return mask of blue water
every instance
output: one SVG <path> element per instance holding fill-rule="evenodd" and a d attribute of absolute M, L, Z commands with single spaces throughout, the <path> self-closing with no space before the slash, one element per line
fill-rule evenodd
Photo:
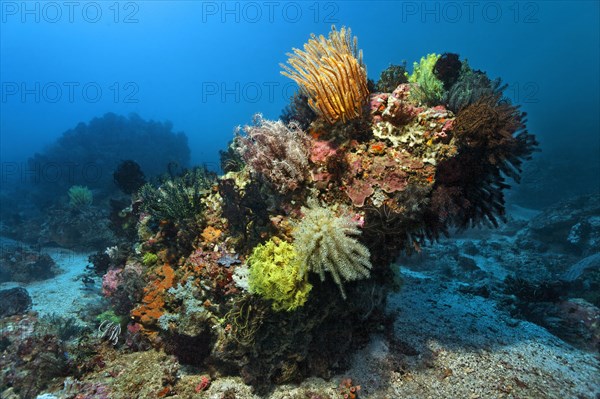
<path fill-rule="evenodd" d="M 278 118 L 298 86 L 280 73 L 289 53 L 305 44 L 312 34 L 327 35 L 333 26 L 350 28 L 363 52 L 368 77 L 375 82 L 390 64 L 411 66 L 429 53 L 456 53 L 472 67 L 506 83 L 505 97 L 528 114 L 527 130 L 536 136 L 541 151 L 525 163 L 520 186 L 506 190 L 497 168 L 520 164 L 507 157 L 508 151 L 485 148 L 484 156 L 458 157 L 429 175 L 422 166 L 409 166 L 410 180 L 394 172 L 389 184 L 411 183 L 410 189 L 385 189 L 382 183 L 370 179 L 363 191 L 376 189 L 387 202 L 368 210 L 356 205 L 352 214 L 372 252 L 373 273 L 377 281 L 350 304 L 348 315 L 366 313 L 357 303 L 367 297 L 372 303 L 359 325 L 334 313 L 337 328 L 323 335 L 331 337 L 346 324 L 368 332 L 382 316 L 375 313 L 398 308 L 397 322 L 388 338 L 391 350 L 376 364 L 383 377 L 364 376 L 365 392 L 378 390 L 377 379 L 395 389 L 437 390 L 441 385 L 424 383 L 438 353 L 475 349 L 483 371 L 505 363 L 488 356 L 489 368 L 479 354 L 499 347 L 508 360 L 496 378 L 521 390 L 563 397 L 597 396 L 597 362 L 598 338 L 598 269 L 600 230 L 600 2 L 594 1 L 103 1 L 0 1 L 0 267 L 0 293 L 14 299 L 0 301 L 0 318 L 29 311 L 75 317 L 93 329 L 104 326 L 96 315 L 109 308 L 122 317 L 123 339 L 113 342 L 129 349 L 144 349 L 139 329 L 153 330 L 152 323 L 166 321 L 165 342 L 180 340 L 173 351 L 181 364 L 218 366 L 210 334 L 175 330 L 168 325 L 180 315 L 218 327 L 229 334 L 233 325 L 256 314 L 260 326 L 263 316 L 251 310 L 253 303 L 240 301 L 227 312 L 237 289 L 225 276 L 253 256 L 260 240 L 288 244 L 291 226 L 299 225 L 310 191 L 292 191 L 293 181 L 278 191 L 268 176 L 271 164 L 251 170 L 260 183 L 246 186 L 244 172 L 217 184 L 201 169 L 195 170 L 193 191 L 183 184 L 185 177 L 166 183 L 156 177 L 168 171 L 173 178 L 185 168 L 202 164 L 220 173 L 220 150 L 226 150 L 237 126 L 250 124 L 258 112 L 271 121 Z M 349 172 L 331 180 L 348 187 L 331 187 L 314 177 L 306 186 L 319 192 L 324 206 L 348 204 L 353 183 L 374 169 L 378 143 L 373 140 L 363 147 L 350 145 L 311 171 L 334 176 L 342 172 L 351 155 L 362 154 Z M 455 219 L 460 226 L 495 218 L 504 212 L 505 193 L 508 222 L 495 230 L 473 229 L 427 246 L 424 252 L 401 258 L 391 267 L 406 280 L 400 294 L 390 292 L 388 308 L 376 288 L 387 294 L 389 273 L 374 262 L 388 263 L 398 252 L 420 247 L 422 234 L 437 235 Z M 0 374 L 0 393 L 7 381 L 21 391 L 27 374 L 41 370 L 39 363 L 21 361 L 16 330 L 0 323 L 0 348 L 10 369 L 27 371 Z M 290 360 L 273 367 L 271 354 L 264 360 L 266 378 L 275 381 L 277 371 L 312 375 L 330 359 Z M 496 390 L 496 385 L 446 369 L 440 381 L 447 387 L 473 391 L 471 383 Z M 187 280 L 191 269 L 203 287 L 182 306 L 169 285 Z M 392 366 L 404 371 L 404 364 L 391 362 L 400 355 L 414 358 L 401 385 L 387 373 Z M 248 383 L 261 383 L 260 340 L 255 371 L 240 362 L 240 373 Z M 282 349 L 292 359 L 306 356 L 286 343 L 299 319 L 283 326 Z M 486 160 L 490 156 L 475 184 L 465 176 Z M 309 355 L 316 354 L 328 339 L 311 339 Z M 518 159 L 531 148 L 521 141 L 511 149 Z M 399 145 L 378 162 L 380 168 L 388 168 L 389 154 L 401 154 Z M 343 234 L 342 244 L 359 249 L 363 244 Z M 152 292 L 167 305 L 145 303 Z M 306 337 L 329 325 L 329 314 Z M 431 352 L 429 342 L 441 341 L 440 351 Z M 326 303 L 329 297 L 320 293 L 314 304 Z M 154 361 L 135 361 L 168 370 Z M 232 362 L 236 354 L 226 354 L 222 363 Z M 229 166 L 245 152 L 239 147 Z M 434 118 L 447 128 L 445 114 Z M 165 386 L 175 382 L 155 377 Z M 331 211 L 330 220 L 343 220 Z M 461 361 L 460 367 L 478 368 Z M 538 324 L 534 329 L 520 320 Z M 485 146 L 477 142 L 474 153 Z"/>
<path fill-rule="evenodd" d="M 143 120 L 172 121 L 174 131 L 187 133 L 194 163 L 204 163 L 218 168 L 218 150 L 225 147 L 236 125 L 248 123 L 257 111 L 274 120 L 295 90 L 295 84 L 279 73 L 292 47 L 300 47 L 312 33 L 327 34 L 332 24 L 348 26 L 359 39 L 369 77 L 376 80 L 383 68 L 406 60 L 409 66 L 427 53 L 457 52 L 474 66 L 511 85 L 505 93 L 529 113 L 529 130 L 537 135 L 545 154 L 562 157 L 589 157 L 591 168 L 597 168 L 600 155 L 599 90 L 599 2 L 593 1 L 469 2 L 356 1 L 340 2 L 234 2 L 150 1 L 114 2 L 29 2 L 1 1 L 0 70 L 1 76 L 0 145 L 1 162 L 21 162 L 51 143 L 66 130 L 108 112 L 126 115 L 135 111 Z"/>

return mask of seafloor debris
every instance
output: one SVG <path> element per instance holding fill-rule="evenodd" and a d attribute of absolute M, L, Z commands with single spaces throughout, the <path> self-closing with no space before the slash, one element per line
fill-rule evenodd
<path fill-rule="evenodd" d="M 15 281 L 23 283 L 48 279 L 53 277 L 58 274 L 59 270 L 55 262 L 48 254 L 41 253 L 22 245 L 2 243 L 0 247 L 0 283 L 8 281 Z"/>
<path fill-rule="evenodd" d="M 4 317 L 23 314 L 31 309 L 32 301 L 30 296 L 26 289 L 19 287 L 8 289 L 0 291 L 0 317 Z"/>

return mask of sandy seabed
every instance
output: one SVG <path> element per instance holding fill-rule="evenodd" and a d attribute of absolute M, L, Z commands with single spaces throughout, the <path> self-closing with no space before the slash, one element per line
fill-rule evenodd
<path fill-rule="evenodd" d="M 353 366 L 344 374 L 331 379 L 329 383 L 319 379 L 311 379 L 304 382 L 301 387 L 282 386 L 270 395 L 269 399 L 300 398 L 299 394 L 307 388 L 321 392 L 325 389 L 335 398 L 338 382 L 345 377 L 350 377 L 362 386 L 360 398 L 381 399 L 388 398 L 441 399 L 542 398 L 571 399 L 594 399 L 600 397 L 600 362 L 596 355 L 576 349 L 535 324 L 513 319 L 497 309 L 493 300 L 463 294 L 458 291 L 459 286 L 436 281 L 410 272 L 401 292 L 389 297 L 389 310 L 397 313 L 394 334 L 376 334 L 368 346 L 354 355 Z M 216 391 L 211 398 L 221 398 L 216 392 L 227 386 L 235 385 L 232 380 L 216 381 L 211 389 Z"/>

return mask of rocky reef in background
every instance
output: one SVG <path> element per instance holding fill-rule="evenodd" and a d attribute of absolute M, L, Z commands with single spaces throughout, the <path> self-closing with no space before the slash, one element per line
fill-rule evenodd
<path fill-rule="evenodd" d="M 125 205 L 129 203 L 129 195 L 148 179 L 155 179 L 163 175 L 175 175 L 189 166 L 190 152 L 185 134 L 173 132 L 171 124 L 145 120 L 133 113 L 127 117 L 108 113 L 87 123 L 79 123 L 76 127 L 65 132 L 53 143 L 30 158 L 22 170 L 7 171 L 5 186 L 0 197 L 0 231 L 2 235 L 37 245 L 54 245 L 77 250 L 91 250 L 105 247 L 116 240 L 110 228 L 111 205 L 124 200 Z"/>
<path fill-rule="evenodd" d="M 567 145 L 544 145 L 543 151 L 536 154 L 524 166 L 521 180 L 521 184 L 512 188 L 507 194 L 507 198 L 510 202 L 517 203 L 524 207 L 535 209 L 542 209 L 560 202 L 576 197 L 598 194 L 598 181 L 600 174 L 600 163 L 596 162 L 598 155 L 598 147 L 585 141 L 572 141 Z"/>
<path fill-rule="evenodd" d="M 5 244 L 3 241 L 0 245 L 0 283 L 11 281 L 23 283 L 28 283 L 32 281 L 46 280 L 53 277 L 58 274 L 58 268 L 54 260 L 49 256 L 21 245 L 15 244 Z"/>
<path fill-rule="evenodd" d="M 126 160 L 132 160 L 139 164 L 143 172 L 149 177 L 160 176 L 173 168 L 180 169 L 188 167 L 190 160 L 190 151 L 185 133 L 173 132 L 171 122 L 146 121 L 136 114 L 125 116 L 108 113 L 101 117 L 94 118 L 87 123 L 79 123 L 75 128 L 67 130 L 54 142 L 28 160 L 28 167 L 30 172 L 31 187 L 27 187 L 28 193 L 32 196 L 34 204 L 40 208 L 53 204 L 55 198 L 64 197 L 72 186 L 84 186 L 93 191 L 98 200 L 115 194 L 119 190 L 113 182 L 113 174 L 120 163 Z"/>
<path fill-rule="evenodd" d="M 458 234 L 451 239 L 443 240 L 429 247 L 418 256 L 402 257 L 397 261 L 403 267 L 416 273 L 426 273 L 431 278 L 457 285 L 463 294 L 487 298 L 496 302 L 499 309 L 517 319 L 526 320 L 539 325 L 574 346 L 596 353 L 600 350 L 600 220 L 600 196 L 596 194 L 569 199 L 548 207 L 533 214 L 529 209 L 525 215 L 523 208 L 514 208 L 507 223 L 497 229 L 477 229 Z"/>

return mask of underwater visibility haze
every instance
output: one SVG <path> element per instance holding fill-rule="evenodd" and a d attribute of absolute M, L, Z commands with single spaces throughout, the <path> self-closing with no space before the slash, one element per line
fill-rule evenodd
<path fill-rule="evenodd" d="M 599 398 L 600 391 L 600 5 L 594 1 L 443 2 L 385 1 L 298 2 L 178 1 L 61 2 L 1 0 L 0 9 L 0 399 L 237 398 L 349 399 L 364 398 Z"/>

